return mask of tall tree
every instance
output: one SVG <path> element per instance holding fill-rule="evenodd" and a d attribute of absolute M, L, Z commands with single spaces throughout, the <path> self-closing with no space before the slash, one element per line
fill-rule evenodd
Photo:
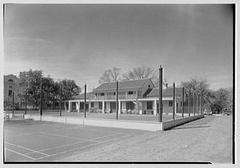
<path fill-rule="evenodd" d="M 62 86 L 62 99 L 65 100 L 71 99 L 72 97 L 77 95 L 81 92 L 81 88 L 76 84 L 74 80 L 69 80 L 65 79 L 60 82 L 60 83 Z M 58 85 L 59 90 L 60 88 L 60 85 Z M 60 93 L 59 91 L 57 92 Z"/>
<path fill-rule="evenodd" d="M 223 109 L 227 108 L 231 108 L 232 104 L 232 95 L 231 90 L 227 89 L 224 89 L 222 88 L 214 92 L 214 100 L 212 104 L 211 105 L 211 110 L 215 113 L 221 113 Z"/>
<path fill-rule="evenodd" d="M 196 94 L 196 93 L 200 95 L 201 95 L 202 99 L 203 106 L 206 108 L 207 107 L 209 108 L 213 100 L 212 100 L 214 96 L 213 95 L 212 91 L 209 89 L 209 85 L 207 81 L 205 80 L 193 78 L 188 81 L 180 83 L 185 88 L 185 92 L 191 95 Z"/>
<path fill-rule="evenodd" d="M 34 106 L 37 107 L 39 103 L 40 95 L 40 85 L 43 75 L 41 70 L 34 70 L 34 71 L 30 69 L 29 71 L 20 72 L 19 75 L 19 79 L 20 77 L 19 83 L 20 87 L 22 87 L 24 92 L 21 94 L 24 95 L 26 94 L 27 91 L 28 98 L 28 102 Z"/>
<path fill-rule="evenodd" d="M 33 105 L 34 107 L 38 107 L 40 103 L 40 99 L 41 89 L 40 87 L 42 82 L 43 90 L 42 89 L 43 94 L 43 99 L 45 107 L 48 106 L 52 105 L 59 100 L 60 96 L 60 83 L 62 86 L 63 90 L 62 95 L 64 100 L 70 99 L 74 96 L 79 94 L 81 90 L 76 84 L 74 80 L 69 80 L 67 79 L 63 80 L 59 83 L 54 81 L 50 76 L 46 77 L 43 76 L 41 70 L 34 70 L 34 71 L 30 69 L 29 71 L 20 72 L 19 75 L 20 80 L 19 84 L 21 88 L 22 92 L 19 96 L 23 98 L 26 94 L 27 92 L 28 98 L 28 103 L 29 105 Z"/>
<path fill-rule="evenodd" d="M 101 77 L 100 76 L 99 82 L 100 84 L 110 82 L 116 82 L 117 80 L 121 80 L 120 75 L 120 68 L 113 67 L 112 69 L 105 70 Z"/>

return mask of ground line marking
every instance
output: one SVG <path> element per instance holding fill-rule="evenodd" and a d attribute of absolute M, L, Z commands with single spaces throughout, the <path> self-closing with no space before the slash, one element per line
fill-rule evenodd
<path fill-rule="evenodd" d="M 44 151 L 54 149 L 62 148 L 62 147 L 74 145 L 83 143 L 85 142 L 75 142 L 77 143 L 73 143 L 59 146 L 50 148 L 45 148 L 38 151 Z M 113 135 L 122 134 L 124 133 L 116 133 L 118 134 L 114 134 L 107 136 L 101 136 L 103 137 L 93 138 L 95 139 L 109 137 Z M 101 141 L 91 141 L 96 143 L 95 144 L 101 143 L 101 142 Z M 116 138 L 120 138 L 122 137 L 118 137 Z M 28 153 L 33 153 L 31 152 L 30 152 Z M 87 139 L 86 142 L 88 141 Z M 102 141 L 103 142 L 104 142 L 106 141 Z M 114 137 L 113 139 L 115 139 Z"/>
<path fill-rule="evenodd" d="M 26 147 L 19 145 L 14 144 L 7 142 L 5 143 L 8 144 L 21 148 L 31 151 L 33 151 L 29 153 L 39 153 L 46 156 L 50 156 L 49 155 L 41 152 L 36 151 Z"/>
<path fill-rule="evenodd" d="M 7 148 L 4 148 L 7 150 L 11 152 L 16 153 L 16 154 L 21 155 L 28 158 L 32 160 L 36 160 L 36 158 L 33 158 L 29 156 L 15 151 Z"/>
<path fill-rule="evenodd" d="M 88 141 L 97 142 L 97 141 L 90 140 L 83 138 L 78 138 L 70 136 L 66 136 L 57 134 L 48 133 L 44 132 L 40 132 L 40 134 L 49 135 L 56 136 L 63 137 L 71 139 L 80 140 Z"/>
<path fill-rule="evenodd" d="M 127 137 L 131 137 L 132 135 L 136 135 L 134 134 L 129 134 L 131 135 L 127 135 L 122 137 L 115 138 L 105 141 L 93 144 L 88 145 L 78 148 L 76 148 L 68 150 L 61 152 L 56 153 L 49 156 L 44 156 L 40 158 L 36 158 L 38 159 L 42 159 L 48 157 L 54 156 L 60 154 L 66 153 L 67 152 L 71 152 L 71 151 L 84 149 L 91 146 L 104 143 L 111 141 L 117 139 L 115 140 L 122 139 Z"/>

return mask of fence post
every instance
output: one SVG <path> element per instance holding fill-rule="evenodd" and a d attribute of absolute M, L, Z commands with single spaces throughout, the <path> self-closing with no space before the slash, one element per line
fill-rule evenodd
<path fill-rule="evenodd" d="M 175 104 L 176 106 L 175 101 L 176 101 L 175 94 L 175 81 L 173 84 L 173 120 L 175 120 Z"/>
<path fill-rule="evenodd" d="M 190 118 L 190 92 L 188 90 L 188 112 Z"/>
<path fill-rule="evenodd" d="M 184 117 L 184 86 L 182 89 L 182 117 Z"/>
<path fill-rule="evenodd" d="M 27 91 L 26 89 L 25 98 L 25 114 L 27 114 Z"/>
<path fill-rule="evenodd" d="M 195 93 L 194 91 L 192 96 L 193 100 L 193 107 L 192 105 L 193 112 L 194 117 L 195 115 L 195 97 L 194 99 L 195 95 Z"/>
<path fill-rule="evenodd" d="M 162 78 L 163 74 L 162 67 L 160 64 L 159 73 L 159 122 L 162 122 L 163 111 L 162 96 Z"/>
<path fill-rule="evenodd" d="M 14 116 L 14 90 L 12 93 L 12 116 Z"/>
<path fill-rule="evenodd" d="M 60 116 L 62 116 L 62 85 L 60 83 Z"/>
<path fill-rule="evenodd" d="M 43 94 L 42 96 L 43 92 L 42 94 L 43 84 L 41 79 L 40 90 L 40 115 L 42 118 L 42 100 L 43 102 L 42 98 Z"/>
<path fill-rule="evenodd" d="M 116 120 L 118 120 L 118 80 L 116 83 Z"/>
<path fill-rule="evenodd" d="M 85 83 L 84 90 L 84 118 L 86 118 L 86 87 L 87 87 Z"/>
<path fill-rule="evenodd" d="M 202 95 L 200 93 L 200 112 L 202 116 Z"/>

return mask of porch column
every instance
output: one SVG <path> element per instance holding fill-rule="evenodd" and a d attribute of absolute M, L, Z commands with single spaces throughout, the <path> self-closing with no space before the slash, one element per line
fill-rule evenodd
<path fill-rule="evenodd" d="M 90 100 L 88 103 L 88 109 L 89 107 L 88 111 L 90 112 L 91 104 Z"/>
<path fill-rule="evenodd" d="M 137 105 L 138 107 L 139 115 L 142 115 L 142 102 L 139 102 L 139 100 Z M 139 103 L 140 103 L 140 104 L 139 105 Z"/>
<path fill-rule="evenodd" d="M 121 101 L 119 99 L 118 104 L 118 114 L 121 114 Z"/>
<path fill-rule="evenodd" d="M 69 112 L 71 112 L 72 108 L 72 102 L 70 100 L 68 106 L 69 106 L 68 111 Z"/>
<path fill-rule="evenodd" d="M 155 99 L 154 102 L 154 113 L 153 111 L 154 115 L 157 115 L 157 99 Z"/>
<path fill-rule="evenodd" d="M 64 107 L 66 113 L 67 110 L 67 102 L 64 102 Z"/>
<path fill-rule="evenodd" d="M 105 111 L 105 101 L 102 101 L 102 111 L 103 115 L 105 113 L 104 109 Z"/>
<path fill-rule="evenodd" d="M 77 112 L 80 112 L 80 102 L 79 101 L 77 102 L 76 103 Z"/>

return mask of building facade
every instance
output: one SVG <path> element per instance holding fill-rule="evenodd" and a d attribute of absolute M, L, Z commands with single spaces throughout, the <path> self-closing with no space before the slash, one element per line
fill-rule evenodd
<path fill-rule="evenodd" d="M 118 106 L 116 100 L 116 91 L 117 87 L 116 82 L 112 83 L 104 83 L 99 86 L 91 92 L 87 93 L 86 100 L 86 109 L 88 112 L 105 113 L 116 113 L 118 107 L 118 112 L 122 114 L 144 114 L 157 115 L 159 106 L 158 95 L 159 89 L 155 88 L 153 82 L 149 79 L 144 79 L 140 80 L 135 80 L 123 81 L 118 83 Z M 69 112 L 80 112 L 84 111 L 84 94 L 80 94 L 67 102 L 65 102 L 65 109 Z M 163 90 L 163 112 L 167 114 L 172 113 L 173 109 L 173 88 L 167 88 Z M 176 98 L 175 105 L 176 105 L 175 112 L 180 112 L 183 103 L 181 101 L 182 88 L 176 88 L 175 94 Z"/>
<path fill-rule="evenodd" d="M 19 85 L 19 78 L 16 76 L 11 74 L 9 75 L 4 75 L 4 109 L 12 109 L 13 103 L 14 102 L 15 107 L 20 107 L 21 105 L 21 98 L 18 96 L 21 91 Z"/>

